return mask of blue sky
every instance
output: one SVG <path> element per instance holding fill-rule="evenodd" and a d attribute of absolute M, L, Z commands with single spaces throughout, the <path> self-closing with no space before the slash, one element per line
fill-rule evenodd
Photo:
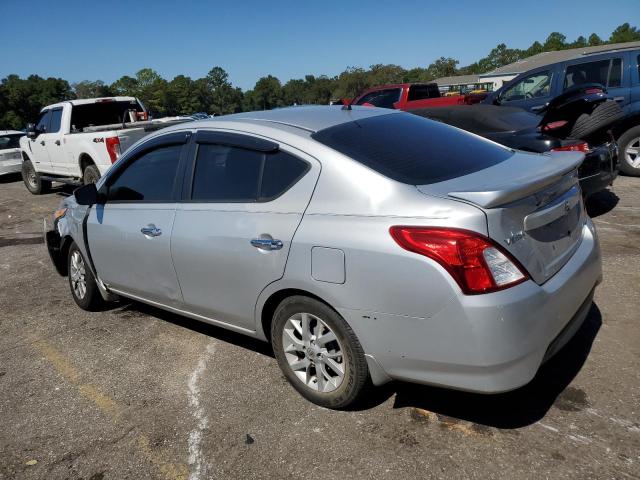
<path fill-rule="evenodd" d="M 73 82 L 87 79 L 111 82 L 123 75 L 132 75 L 142 67 L 152 67 L 168 80 L 180 73 L 197 78 L 205 75 L 212 66 L 219 65 L 227 71 L 233 84 L 248 90 L 261 75 L 273 74 L 283 81 L 309 74 L 333 76 L 349 66 L 367 66 L 377 63 L 395 63 L 407 68 L 427 65 L 440 56 L 457 58 L 464 66 L 484 56 L 497 44 L 503 42 L 511 47 L 526 48 L 535 40 L 543 40 L 551 31 L 561 31 L 570 40 L 595 32 L 605 39 L 618 24 L 628 22 L 640 28 L 640 0 L 538 0 L 530 2 L 483 0 L 372 2 L 326 1 L 187 1 L 80 1 L 0 0 L 0 44 L 1 50 L 0 79 L 13 72 L 23 77 L 34 72 L 44 77 L 58 76 Z"/>

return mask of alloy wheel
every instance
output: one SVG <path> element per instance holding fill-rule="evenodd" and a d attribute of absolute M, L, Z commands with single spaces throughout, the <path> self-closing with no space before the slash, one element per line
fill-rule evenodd
<path fill-rule="evenodd" d="M 71 283 L 73 291 L 77 298 L 83 299 L 86 293 L 87 289 L 85 274 L 86 273 L 84 261 L 79 251 L 75 250 L 72 254 L 71 258 L 70 273 Z"/>
<path fill-rule="evenodd" d="M 626 148 L 624 153 L 628 164 L 635 168 L 640 168 L 640 137 L 631 140 Z"/>
<path fill-rule="evenodd" d="M 286 321 L 282 334 L 282 345 L 288 365 L 292 370 L 298 379 L 310 389 L 323 393 L 331 392 L 339 388 L 344 379 L 346 364 L 342 346 L 332 329 L 318 317 L 309 313 L 297 313 Z"/>

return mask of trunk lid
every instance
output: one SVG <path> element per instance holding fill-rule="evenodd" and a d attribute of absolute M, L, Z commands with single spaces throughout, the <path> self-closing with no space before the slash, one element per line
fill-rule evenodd
<path fill-rule="evenodd" d="M 511 158 L 495 166 L 464 176 L 443 182 L 417 187 L 422 193 L 452 198 L 474 204 L 485 212 L 489 237 L 506 250 L 521 263 L 536 283 L 542 284 L 560 270 L 573 254 L 580 244 L 585 213 L 583 207 L 581 192 L 578 182 L 577 169 L 585 156 L 577 152 L 554 152 L 543 154 L 531 154 L 517 151 Z"/>

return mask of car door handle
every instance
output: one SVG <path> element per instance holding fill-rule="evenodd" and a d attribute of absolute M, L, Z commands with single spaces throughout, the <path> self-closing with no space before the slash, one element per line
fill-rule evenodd
<path fill-rule="evenodd" d="M 614 97 L 613 100 L 617 102 L 623 102 L 625 101 L 625 97 L 624 96 L 620 96 L 618 97 Z"/>
<path fill-rule="evenodd" d="M 531 107 L 531 111 L 535 113 L 542 111 L 545 107 L 547 105 L 537 105 L 539 106 L 535 106 Z"/>
<path fill-rule="evenodd" d="M 54 143 L 58 146 L 60 146 L 61 142 L 60 144 L 60 140 L 56 140 Z"/>
<path fill-rule="evenodd" d="M 45 141 L 43 139 L 41 142 L 40 140 L 40 143 L 43 147 L 45 145 Z"/>
<path fill-rule="evenodd" d="M 161 229 L 156 227 L 154 224 L 149 224 L 148 226 L 141 228 L 141 233 L 146 236 L 149 237 L 156 237 L 161 235 L 162 233 Z"/>
<path fill-rule="evenodd" d="M 266 250 L 280 250 L 283 246 L 283 242 L 280 240 L 269 238 L 257 238 L 250 241 L 251 245 L 259 249 Z"/>

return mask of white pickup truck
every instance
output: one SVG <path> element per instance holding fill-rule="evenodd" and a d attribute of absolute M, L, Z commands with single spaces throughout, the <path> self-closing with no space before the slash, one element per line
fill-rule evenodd
<path fill-rule="evenodd" d="M 67 101 L 43 107 L 36 124 L 27 125 L 27 134 L 19 141 L 22 155 L 22 176 L 27 189 L 34 194 L 45 193 L 51 186 L 52 181 L 75 181 L 80 180 L 84 183 L 95 183 L 129 146 L 152 131 L 177 123 L 186 121 L 189 119 L 177 117 L 149 120 L 147 112 L 141 102 L 133 97 L 110 97 Z"/>

